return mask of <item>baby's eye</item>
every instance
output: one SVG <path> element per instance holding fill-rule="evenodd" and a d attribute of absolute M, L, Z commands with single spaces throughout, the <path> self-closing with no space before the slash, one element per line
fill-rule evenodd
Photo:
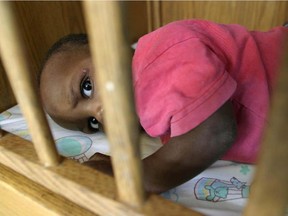
<path fill-rule="evenodd" d="M 81 82 L 81 84 L 80 88 L 82 96 L 86 98 L 90 98 L 92 94 L 93 88 L 92 84 L 89 77 L 88 77 L 84 79 L 85 80 Z"/>
<path fill-rule="evenodd" d="M 89 127 L 95 131 L 99 131 L 99 123 L 95 117 L 90 117 L 88 121 Z"/>

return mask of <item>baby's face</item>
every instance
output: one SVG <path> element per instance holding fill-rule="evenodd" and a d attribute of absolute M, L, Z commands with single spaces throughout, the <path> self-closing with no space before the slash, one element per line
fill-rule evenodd
<path fill-rule="evenodd" d="M 97 121 L 103 124 L 103 110 L 96 87 L 91 57 L 85 50 L 71 51 L 54 54 L 48 61 L 42 73 L 40 84 L 40 92 L 43 105 L 47 113 L 60 125 L 68 129 L 75 130 L 80 130 L 86 133 L 91 133 L 97 131 Z"/>

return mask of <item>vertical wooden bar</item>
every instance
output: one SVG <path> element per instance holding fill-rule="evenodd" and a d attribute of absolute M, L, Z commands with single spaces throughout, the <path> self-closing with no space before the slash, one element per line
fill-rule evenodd
<path fill-rule="evenodd" d="M 287 46 L 286 53 L 278 81 L 278 84 L 274 96 L 269 123 L 262 147 L 259 164 L 258 162 L 256 173 L 252 187 L 249 201 L 243 215 L 250 216 L 259 215 L 263 216 L 280 215 L 284 216 L 287 209 L 288 199 L 288 191 L 287 187 L 288 179 L 288 170 L 287 166 L 288 162 L 288 135 L 287 131 L 288 115 L 288 46 Z"/>
<path fill-rule="evenodd" d="M 52 137 L 47 121 L 38 98 L 38 94 L 36 92 L 36 86 L 31 77 L 25 54 L 23 43 L 20 32 L 18 30 L 17 23 L 13 15 L 12 2 L 0 2 L 1 25 L 0 26 L 0 49 L 1 55 L 6 72 L 10 83 L 16 98 L 27 121 L 37 154 L 42 163 L 46 166 L 56 165 L 58 163 L 59 159 Z"/>
<path fill-rule="evenodd" d="M 117 184 L 119 199 L 123 202 L 134 207 L 140 207 L 144 200 L 144 192 L 142 180 L 142 171 L 138 141 L 139 140 L 138 123 L 136 119 L 133 96 L 132 91 L 131 56 L 129 52 L 129 46 L 125 39 L 125 33 L 123 25 L 120 6 L 122 2 L 116 1 L 84 1 L 83 3 L 91 49 L 96 71 L 95 75 L 101 98 L 104 108 L 104 115 L 105 127 L 111 146 L 113 168 Z"/>
<path fill-rule="evenodd" d="M 148 25 L 148 31 L 150 32 L 162 26 L 161 18 L 161 2 L 158 0 L 146 0 L 147 5 L 147 9 Z"/>

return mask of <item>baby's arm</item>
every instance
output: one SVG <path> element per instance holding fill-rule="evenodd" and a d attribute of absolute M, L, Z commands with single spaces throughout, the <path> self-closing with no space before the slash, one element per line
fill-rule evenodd
<path fill-rule="evenodd" d="M 110 158 L 111 157 L 100 153 L 96 153 L 89 159 L 90 160 L 83 163 L 84 165 L 89 166 L 100 171 L 109 175 L 113 175 L 112 163 Z"/>
<path fill-rule="evenodd" d="M 207 168 L 224 154 L 234 142 L 236 134 L 236 124 L 232 108 L 231 102 L 227 102 L 211 116 L 197 127 L 189 132 L 180 136 L 171 138 L 170 141 L 156 152 L 143 160 L 144 172 L 144 179 L 145 189 L 151 192 L 160 193 L 179 185 L 194 177 L 202 171 Z"/>
<path fill-rule="evenodd" d="M 149 192 L 160 193 L 177 186 L 189 180 L 211 165 L 214 162 L 220 158 L 234 142 L 236 134 L 236 124 L 231 105 L 231 102 L 227 102 L 211 116 L 197 127 L 186 134 L 176 137 L 171 138 L 171 140 L 157 151 L 143 160 L 144 176 L 144 188 Z M 99 155 L 93 159 L 95 160 L 85 163 L 106 173 L 110 174 L 112 173 L 112 169 L 109 157 Z"/>

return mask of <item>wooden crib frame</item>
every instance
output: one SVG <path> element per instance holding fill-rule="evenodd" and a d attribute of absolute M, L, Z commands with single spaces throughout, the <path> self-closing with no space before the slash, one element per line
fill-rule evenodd
<path fill-rule="evenodd" d="M 114 169 L 115 179 L 102 173 L 67 159 L 63 159 L 58 155 L 43 111 L 35 91 L 35 85 L 29 73 L 29 67 L 25 58 L 25 51 L 11 7 L 9 2 L 0 2 L 1 25 L 0 27 L 1 57 L 14 93 L 28 123 L 34 144 L 8 133 L 1 131 L 0 146 L 0 215 L 7 215 L 129 215 L 201 215 L 201 214 L 166 200 L 154 194 L 146 194 L 143 188 L 141 163 L 138 143 L 139 137 L 134 107 L 129 64 L 131 60 L 124 35 L 124 30 L 119 2 L 107 1 L 85 1 L 83 4 L 88 32 L 91 37 L 91 45 L 93 60 L 98 71 L 96 75 L 105 110 L 105 120 L 107 124 L 107 135 L 111 144 L 112 161 Z M 246 215 L 284 215 L 287 206 L 288 194 L 285 185 L 288 181 L 288 175 L 286 165 L 288 161 L 287 129 L 288 111 L 288 73 L 282 73 L 288 71 L 287 55 L 284 62 L 273 104 L 272 114 L 270 119 L 271 125 L 265 136 L 261 154 L 249 201 L 244 213 Z M 159 1 L 149 2 L 154 21 L 154 26 L 149 25 L 151 29 L 159 26 L 159 20 L 155 11 L 159 10 Z M 266 182 L 267 177 L 271 172 L 275 176 Z M 93 26 L 98 26 L 97 31 Z"/>

